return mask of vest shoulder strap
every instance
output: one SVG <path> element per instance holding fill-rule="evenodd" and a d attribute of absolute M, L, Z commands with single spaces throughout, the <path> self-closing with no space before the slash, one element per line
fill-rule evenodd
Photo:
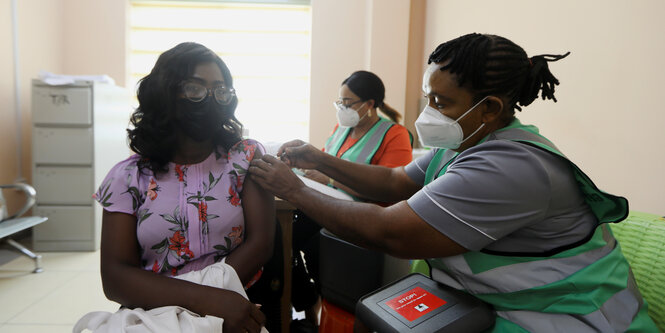
<path fill-rule="evenodd" d="M 392 122 L 379 117 L 379 120 L 351 147 L 339 157 L 352 162 L 369 164 L 381 145 L 388 130 L 395 124 Z M 344 136 L 341 141 L 340 147 L 347 136 Z M 339 150 L 339 147 L 336 152 Z"/>
<path fill-rule="evenodd" d="M 504 129 L 496 131 L 488 136 L 488 140 L 507 140 L 526 144 L 546 151 L 565 159 L 570 164 L 573 169 L 574 176 L 586 202 L 601 223 L 619 222 L 625 219 L 628 215 L 629 210 L 627 199 L 604 192 L 598 188 L 588 176 L 562 153 L 551 141 L 538 133 L 534 126 L 522 126 Z M 426 170 L 425 185 L 446 172 L 449 164 L 457 155 L 448 152 L 451 150 L 447 150 L 437 152 Z"/>
<path fill-rule="evenodd" d="M 343 143 L 350 132 L 350 128 L 344 128 L 339 125 L 334 132 L 328 139 L 325 145 L 325 151 L 331 155 L 336 156 Z"/>
<path fill-rule="evenodd" d="M 382 143 L 384 138 L 388 131 L 394 124 L 390 121 L 379 118 L 379 120 L 365 136 L 359 140 L 361 150 L 355 158 L 355 162 L 370 164 L 371 160 L 374 156 L 378 150 Z"/>
<path fill-rule="evenodd" d="M 563 158 L 571 165 L 578 185 L 583 194 L 585 199 L 598 219 L 600 223 L 620 222 L 626 218 L 629 212 L 627 199 L 623 197 L 617 196 L 604 192 L 598 188 L 588 176 L 562 153 L 556 147 L 551 141 L 539 134 L 520 128 L 513 128 L 502 131 L 498 131 L 492 134 L 497 139 L 509 140 L 527 144 L 547 151 Z"/>
<path fill-rule="evenodd" d="M 448 149 L 441 149 L 436 151 L 429 165 L 426 170 L 425 181 L 425 185 L 429 183 L 439 176 L 443 174 L 447 171 L 447 167 L 458 154 L 458 153 L 452 150 Z"/>

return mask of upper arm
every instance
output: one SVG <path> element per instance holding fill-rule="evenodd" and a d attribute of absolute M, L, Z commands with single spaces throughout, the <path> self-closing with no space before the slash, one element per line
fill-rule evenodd
<path fill-rule="evenodd" d="M 244 181 L 243 188 L 241 195 L 242 199 L 243 212 L 245 219 L 246 231 L 246 241 L 255 241 L 263 245 L 271 250 L 275 231 L 275 209 L 274 196 L 270 193 L 262 189 L 257 183 L 252 180 L 252 175 L 248 174 Z M 257 148 L 253 158 L 261 158 L 263 154 Z"/>
<path fill-rule="evenodd" d="M 393 189 L 389 192 L 397 194 L 400 196 L 396 201 L 406 200 L 419 191 L 423 187 L 417 183 L 409 176 L 405 170 L 405 167 L 401 166 L 400 167 L 390 168 L 390 183 L 392 188 Z"/>
<path fill-rule="evenodd" d="M 136 217 L 129 214 L 104 210 L 102 218 L 101 249 L 101 269 L 102 281 L 106 290 L 109 283 L 114 283 L 113 274 L 117 271 L 120 266 L 127 266 L 140 267 L 140 249 L 136 233 L 137 221 Z"/>
<path fill-rule="evenodd" d="M 394 205 L 382 209 L 380 220 L 384 221 L 385 228 L 381 228 L 380 238 L 386 252 L 397 257 L 416 259 L 440 257 L 446 257 L 469 251 L 433 227 L 417 215 L 409 206 L 406 201 L 402 201 Z"/>

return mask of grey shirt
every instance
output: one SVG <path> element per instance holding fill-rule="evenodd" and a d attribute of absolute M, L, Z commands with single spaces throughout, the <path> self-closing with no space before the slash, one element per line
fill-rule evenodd
<path fill-rule="evenodd" d="M 585 201 L 573 175 L 572 167 L 565 159 L 535 147 L 526 144 L 505 140 L 490 140 L 466 150 L 457 156 L 448 167 L 447 172 L 424 187 L 407 201 L 410 207 L 424 220 L 446 236 L 469 250 L 484 249 L 505 252 L 542 252 L 581 241 L 595 229 L 597 220 Z M 405 169 L 409 177 L 420 184 L 424 184 L 425 172 L 436 150 L 432 151 L 407 165 Z"/>

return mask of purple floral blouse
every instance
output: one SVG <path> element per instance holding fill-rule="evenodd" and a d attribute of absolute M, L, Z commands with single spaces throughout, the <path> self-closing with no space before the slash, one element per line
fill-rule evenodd
<path fill-rule="evenodd" d="M 109 212 L 120 212 L 134 215 L 137 219 L 137 233 L 143 268 L 160 274 L 175 275 L 201 269 L 222 259 L 243 242 L 244 228 L 244 218 L 240 195 L 248 168 L 256 150 L 266 152 L 261 144 L 253 140 L 242 140 L 226 152 L 220 147 L 201 163 L 186 165 L 168 163 L 168 171 L 155 177 L 151 171 L 146 169 L 140 172 L 137 166 L 140 156 L 134 155 L 114 166 L 110 171 L 93 197 Z"/>

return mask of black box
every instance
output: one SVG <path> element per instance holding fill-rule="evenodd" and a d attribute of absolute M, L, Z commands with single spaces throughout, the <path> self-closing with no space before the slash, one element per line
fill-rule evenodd
<path fill-rule="evenodd" d="M 491 327 L 494 323 L 495 313 L 489 305 L 470 295 L 439 283 L 418 273 L 414 273 L 361 298 L 356 305 L 355 315 L 369 330 L 379 332 L 444 332 L 448 333 L 463 332 L 480 332 Z"/>
<path fill-rule="evenodd" d="M 325 229 L 321 229 L 319 274 L 321 289 L 321 294 L 323 298 L 349 312 L 353 313 L 357 302 L 361 297 L 382 286 L 382 277 L 384 262 L 384 254 L 359 247 L 337 237 Z"/>

